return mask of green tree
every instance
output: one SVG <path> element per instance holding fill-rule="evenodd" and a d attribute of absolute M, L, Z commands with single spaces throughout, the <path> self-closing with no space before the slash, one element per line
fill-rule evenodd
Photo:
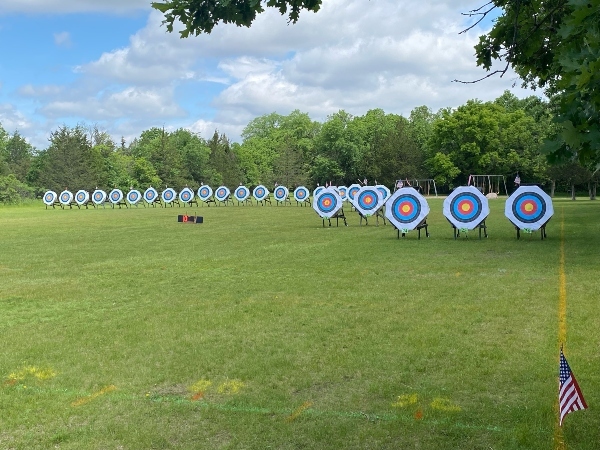
<path fill-rule="evenodd" d="M 237 153 L 239 145 L 232 147 L 227 137 L 223 134 L 219 135 L 218 131 L 215 131 L 211 140 L 207 143 L 210 149 L 209 164 L 211 169 L 210 178 L 206 180 L 208 184 L 217 185 L 223 185 L 227 186 L 231 189 L 238 185 L 242 182 L 243 174 L 239 164 L 239 159 Z"/>
<path fill-rule="evenodd" d="M 165 16 L 163 23 L 166 23 L 168 32 L 172 32 L 174 21 L 181 21 L 186 28 L 180 32 L 182 38 L 203 33 L 210 33 L 219 22 L 236 24 L 238 26 L 250 27 L 258 14 L 264 12 L 264 6 L 277 8 L 282 15 L 289 13 L 289 21 L 294 23 L 298 20 L 300 11 L 304 9 L 315 12 L 319 10 L 322 0 L 268 0 L 264 2 L 260 0 L 168 0 L 164 2 L 151 2 L 152 7 L 162 12 Z"/>
<path fill-rule="evenodd" d="M 6 176 L 0 176 L 0 203 L 11 204 L 19 203 L 24 199 L 29 198 L 33 198 L 33 189 L 20 181 L 17 178 L 13 173 Z"/>
<path fill-rule="evenodd" d="M 9 172 L 14 174 L 19 181 L 25 182 L 29 169 L 33 155 L 33 148 L 16 130 L 10 137 L 6 143 L 5 150 L 5 160 L 8 166 Z"/>

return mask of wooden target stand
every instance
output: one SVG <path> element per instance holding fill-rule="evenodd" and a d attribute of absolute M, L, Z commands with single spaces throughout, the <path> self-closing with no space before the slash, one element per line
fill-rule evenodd
<path fill-rule="evenodd" d="M 162 207 L 167 208 L 168 204 L 169 205 L 172 207 L 174 207 L 176 203 L 179 208 L 181 206 L 179 200 L 177 199 L 173 199 L 173 200 L 169 202 L 164 202 L 164 200 L 161 204 Z"/>
<path fill-rule="evenodd" d="M 82 206 L 85 206 L 85 209 L 88 209 L 88 205 L 93 205 L 91 206 L 95 208 L 95 205 L 93 201 L 92 201 L 90 197 L 86 202 L 80 203 L 82 204 L 77 203 L 78 209 L 81 209 Z"/>
<path fill-rule="evenodd" d="M 58 200 L 58 196 L 57 198 L 53 203 L 49 205 L 45 203 L 45 206 L 47 210 L 50 205 L 53 208 L 51 209 L 55 209 L 55 206 L 62 206 L 62 205 Z"/>
<path fill-rule="evenodd" d="M 281 206 L 285 206 L 285 204 L 290 204 L 291 207 L 291 202 L 289 198 L 290 197 L 288 197 L 283 200 L 280 200 L 276 199 L 276 206 L 283 205 Z"/>
<path fill-rule="evenodd" d="M 126 199 L 122 199 L 122 200 L 116 203 L 111 202 L 111 206 L 113 210 L 115 207 L 117 205 L 120 210 L 122 205 L 124 205 L 126 208 L 126 210 L 129 206 L 125 200 Z"/>
<path fill-rule="evenodd" d="M 258 206 L 259 205 L 266 206 L 267 202 L 271 207 L 272 205 L 269 195 L 262 199 L 264 200 L 256 200 Z"/>
<path fill-rule="evenodd" d="M 325 220 L 328 220 L 329 226 L 330 227 L 332 226 L 331 221 L 332 219 L 336 219 L 336 227 L 339 227 L 339 219 L 342 219 L 344 223 L 344 226 L 348 226 L 346 218 L 343 209 L 344 208 L 340 208 L 333 216 L 327 219 L 324 218 L 322 219 L 323 227 L 325 227 Z"/>
<path fill-rule="evenodd" d="M 418 240 L 420 240 L 421 236 L 421 230 L 425 228 L 425 235 L 428 239 L 430 237 L 430 233 L 428 232 L 428 228 L 427 217 L 426 217 L 414 228 L 418 233 Z M 406 231 L 401 231 L 401 230 L 397 228 L 397 239 L 399 239 L 401 234 L 402 238 L 406 238 Z"/>
<path fill-rule="evenodd" d="M 300 201 L 296 200 L 296 206 L 304 207 L 306 203 L 306 206 L 312 206 L 311 202 L 309 198 L 305 199 L 307 200 Z"/>
<path fill-rule="evenodd" d="M 540 230 L 541 240 L 545 240 L 547 237 L 546 230 L 546 226 L 549 221 L 548 219 L 539 229 Z M 515 227 L 517 235 L 517 239 L 519 240 L 521 236 L 521 230 L 528 230 L 524 228 L 521 229 L 515 225 Z M 528 234 L 533 235 L 533 231 L 524 231 Z"/>
<path fill-rule="evenodd" d="M 241 201 L 236 198 L 238 207 L 241 203 L 241 205 L 248 205 L 253 206 L 252 200 L 251 199 L 249 195 L 246 199 Z"/>
<path fill-rule="evenodd" d="M 384 225 L 388 225 L 387 224 L 385 216 L 383 212 L 383 207 L 379 209 L 378 209 L 374 215 L 376 220 L 376 226 L 379 226 L 379 218 L 382 218 Z M 365 225 L 368 226 L 368 217 L 362 214 L 355 208 L 354 208 L 358 213 L 360 217 L 359 226 L 362 226 L 363 217 L 365 221 Z"/>
<path fill-rule="evenodd" d="M 478 229 L 479 233 L 479 239 L 483 238 L 482 237 L 482 232 L 483 230 L 484 237 L 488 239 L 487 227 L 485 219 L 484 220 L 474 227 L 473 229 Z M 458 237 L 460 237 L 460 229 L 455 226 L 452 222 L 449 221 L 453 229 L 453 233 L 455 241 Z M 465 234 L 468 239 L 468 234 L 467 236 L 465 232 Z"/>
<path fill-rule="evenodd" d="M 226 199 L 222 200 L 218 200 L 219 203 L 216 203 L 217 206 L 222 206 L 220 205 L 226 206 L 229 204 L 234 205 L 234 203 L 231 197 L 229 195 Z"/>

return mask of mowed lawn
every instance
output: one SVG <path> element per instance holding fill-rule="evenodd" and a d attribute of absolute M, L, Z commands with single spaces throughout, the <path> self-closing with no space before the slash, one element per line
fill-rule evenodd
<path fill-rule="evenodd" d="M 359 226 L 358 213 L 347 210 L 349 227 L 324 227 L 312 208 L 291 206 L 45 210 L 42 203 L 19 207 L 0 207 L 0 449 L 557 449 L 557 395 L 561 222 L 564 226 L 566 293 L 566 355 L 590 407 L 565 418 L 564 439 L 569 449 L 598 449 L 600 441 L 600 286 L 598 271 L 600 240 L 600 202 L 558 199 L 543 242 L 538 232 L 519 239 L 504 214 L 504 199 L 490 200 L 489 238 L 480 240 L 475 230 L 455 241 L 442 211 L 442 198 L 432 198 L 429 219 L 431 237 L 418 239 L 415 231 L 399 241 L 392 226 Z M 197 225 L 177 223 L 176 214 L 197 211 L 205 221 Z"/>

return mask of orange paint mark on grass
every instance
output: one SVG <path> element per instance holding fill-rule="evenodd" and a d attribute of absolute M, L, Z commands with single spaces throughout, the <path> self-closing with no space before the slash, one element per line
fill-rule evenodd
<path fill-rule="evenodd" d="M 204 392 L 196 392 L 191 398 L 192 401 L 196 401 L 200 400 L 204 398 Z"/>
<path fill-rule="evenodd" d="M 415 420 L 422 420 L 423 418 L 423 413 L 421 409 L 420 408 L 415 412 L 414 416 Z"/>
<path fill-rule="evenodd" d="M 112 385 L 110 385 L 86 397 L 83 397 L 71 403 L 71 406 L 76 407 L 81 406 L 92 401 L 100 396 L 105 394 L 117 390 L 116 386 Z"/>
<path fill-rule="evenodd" d="M 292 422 L 306 410 L 311 407 L 313 403 L 310 401 L 306 401 L 294 411 L 291 415 L 286 418 L 286 422 Z"/>

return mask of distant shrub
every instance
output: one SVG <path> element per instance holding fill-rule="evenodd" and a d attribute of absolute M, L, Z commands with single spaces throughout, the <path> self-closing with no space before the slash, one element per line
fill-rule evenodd
<path fill-rule="evenodd" d="M 0 176 L 0 203 L 9 204 L 15 204 L 19 203 L 25 199 L 34 198 L 34 190 L 30 187 L 17 179 L 13 173 L 6 176 Z"/>

